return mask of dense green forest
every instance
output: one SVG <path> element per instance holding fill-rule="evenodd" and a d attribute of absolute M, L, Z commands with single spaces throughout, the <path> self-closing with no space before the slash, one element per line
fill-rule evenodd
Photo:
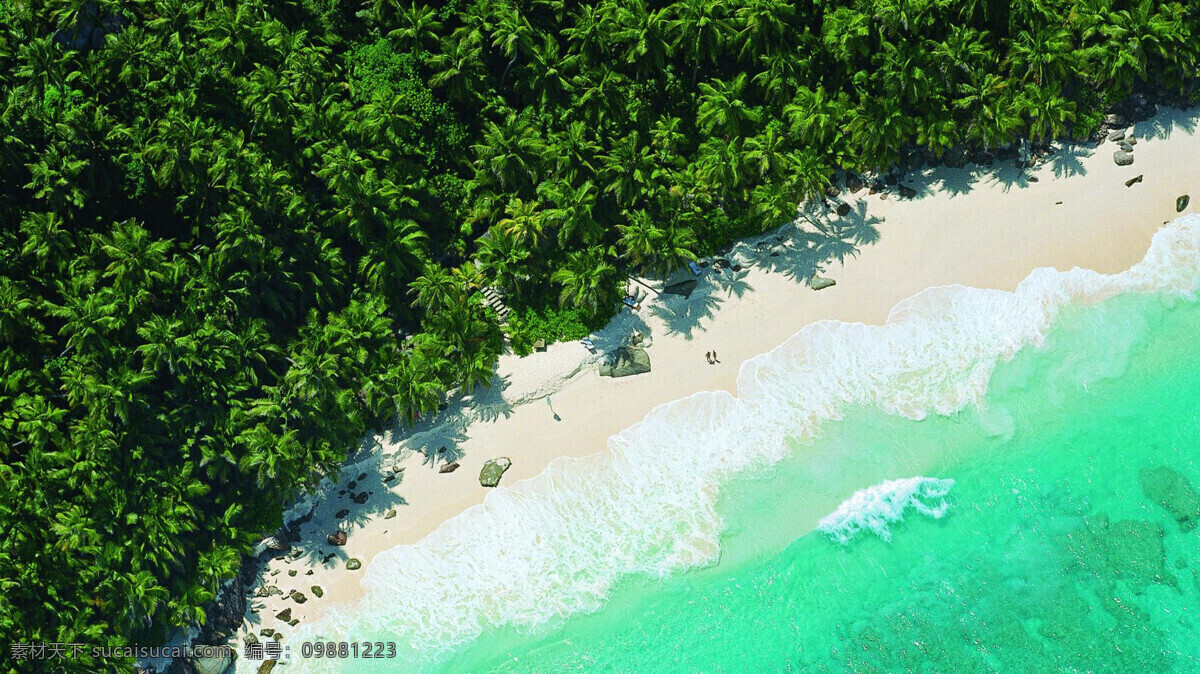
<path fill-rule="evenodd" d="M 479 289 L 498 286 L 518 309 L 512 332 L 568 322 L 591 327 L 613 313 L 629 273 L 659 275 L 742 236 L 771 229 L 790 218 L 798 202 L 822 191 L 837 169 L 886 169 L 910 146 L 938 155 L 955 146 L 985 148 L 1094 131 L 1105 109 L 1139 89 L 1176 97 L 1192 96 L 1200 44 L 1200 13 L 1185 0 L 606 0 L 590 3 L 544 0 L 366 1 L 0 0 L 0 433 L 0 642 L 154 643 L 174 628 L 204 621 L 204 608 L 258 538 L 280 525 L 281 510 L 298 492 L 333 471 L 366 429 L 436 409 L 447 393 L 489 383 L 504 338 Z M 83 672 L 117 665 L 74 661 Z"/>

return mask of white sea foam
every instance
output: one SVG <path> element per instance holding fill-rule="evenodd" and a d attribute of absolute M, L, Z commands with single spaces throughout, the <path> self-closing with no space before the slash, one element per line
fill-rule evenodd
<path fill-rule="evenodd" d="M 788 452 L 786 438 L 811 438 L 822 421 L 839 418 L 849 405 L 876 405 L 888 412 L 918 419 L 931 412 L 949 414 L 982 400 L 995 365 L 1025 346 L 1040 344 L 1057 315 L 1070 304 L 1096 302 L 1124 292 L 1157 292 L 1193 295 L 1200 272 L 1200 217 L 1188 215 L 1159 231 L 1143 261 L 1121 274 L 1106 275 L 1087 270 L 1035 269 L 1013 293 L 948 286 L 926 290 L 896 306 L 884 327 L 825 321 L 808 326 L 773 351 L 742 364 L 736 398 L 726 392 L 702 393 L 654 408 L 643 421 L 609 439 L 608 452 L 586 459 L 557 459 L 539 476 L 490 492 L 483 503 L 459 514 L 417 544 L 396 547 L 375 557 L 362 578 L 366 596 L 359 604 L 299 630 L 293 641 L 387 633 L 423 652 L 434 653 L 463 644 L 492 626 L 529 626 L 600 607 L 615 582 L 626 574 L 665 574 L 717 560 L 722 525 L 715 508 L 721 484 L 747 469 L 780 461 Z M 935 510 L 935 505 L 910 498 L 907 505 Z"/>
<path fill-rule="evenodd" d="M 885 541 L 891 541 L 891 524 L 901 521 L 906 511 L 911 509 L 937 520 L 946 515 L 949 505 L 945 498 L 955 483 L 953 479 L 941 479 L 926 477 L 914 477 L 887 481 L 856 492 L 833 512 L 818 523 L 818 530 L 843 545 L 847 544 L 863 532 L 872 532 Z"/>

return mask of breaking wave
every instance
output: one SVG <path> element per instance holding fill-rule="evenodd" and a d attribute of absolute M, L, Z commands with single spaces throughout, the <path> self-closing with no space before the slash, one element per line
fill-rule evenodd
<path fill-rule="evenodd" d="M 856 492 L 832 513 L 819 521 L 817 529 L 839 543 L 846 545 L 861 533 L 869 531 L 886 541 L 891 541 L 890 525 L 903 520 L 905 512 L 910 508 L 933 519 L 941 519 L 950 507 L 945 498 L 955 483 L 953 479 L 941 479 L 925 477 L 914 477 L 905 479 L 887 481 Z"/>

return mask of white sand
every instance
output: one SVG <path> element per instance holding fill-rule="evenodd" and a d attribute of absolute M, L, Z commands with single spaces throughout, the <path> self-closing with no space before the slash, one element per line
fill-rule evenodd
<path fill-rule="evenodd" d="M 284 595 L 252 599 L 247 629 L 290 629 L 273 616 L 288 607 L 294 618 L 310 621 L 333 602 L 351 602 L 362 594 L 358 581 L 364 571 L 346 571 L 343 560 L 354 556 L 365 565 L 381 550 L 413 542 L 483 498 L 489 491 L 478 484 L 479 471 L 486 460 L 506 455 L 513 462 L 500 487 L 538 474 L 553 458 L 604 452 L 607 437 L 641 420 L 654 406 L 703 390 L 733 390 L 738 367 L 745 360 L 773 348 L 807 324 L 824 319 L 882 324 L 896 303 L 928 287 L 954 284 L 1010 290 L 1036 267 L 1082 267 L 1112 274 L 1140 261 L 1156 229 L 1175 217 L 1175 197 L 1191 193 L 1190 213 L 1200 210 L 1200 136 L 1194 134 L 1200 108 L 1185 113 L 1166 110 L 1154 120 L 1134 126 L 1136 164 L 1120 168 L 1112 161 L 1113 144 L 1062 149 L 1033 171 L 1039 182 L 1026 182 L 1009 161 L 995 168 L 929 169 L 904 182 L 919 192 L 914 200 L 899 200 L 893 188 L 886 195 L 842 194 L 856 210 L 845 219 L 817 215 L 763 238 L 774 245 L 779 234 L 792 248 L 778 258 L 743 242 L 727 257 L 748 267 L 736 275 L 705 273 L 691 299 L 669 296 L 644 301 L 639 312 L 624 311 L 595 341 L 603 349 L 619 345 L 635 328 L 651 336 L 652 373 L 616 380 L 597 376 L 594 357 L 578 343 L 552 345 L 546 353 L 500 359 L 497 386 L 479 391 L 412 429 L 368 439 L 356 462 L 318 504 L 311 521 L 301 526 L 300 559 L 268 562 L 262 578 Z M 838 284 L 817 293 L 795 277 L 810 254 L 803 252 L 802 230 L 815 231 L 813 222 L 877 228 L 879 241 L 823 271 Z M 354 491 L 374 492 L 366 504 L 356 505 L 337 493 L 362 472 L 368 475 Z M 425 458 L 444 445 L 450 449 L 444 457 L 462 464 L 452 475 L 436 472 L 444 461 Z M 341 526 L 350 533 L 342 549 L 325 544 L 325 536 Z M 304 605 L 285 599 L 294 587 L 309 596 Z M 382 481 L 394 464 L 404 470 L 387 486 Z M 715 349 L 721 362 L 709 366 L 704 353 Z M 1125 180 L 1144 174 L 1144 182 L 1126 188 Z M 312 585 L 324 588 L 324 598 L 313 597 Z M 334 514 L 345 508 L 351 513 L 340 521 Z M 327 565 L 321 561 L 328 552 L 336 555 Z"/>

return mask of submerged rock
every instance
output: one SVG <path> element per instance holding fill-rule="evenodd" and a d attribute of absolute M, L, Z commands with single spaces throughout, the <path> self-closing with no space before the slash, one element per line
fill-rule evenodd
<path fill-rule="evenodd" d="M 1119 166 L 1124 166 L 1131 165 L 1134 161 L 1133 155 L 1123 150 L 1119 150 L 1114 153 L 1114 161 Z"/>
<path fill-rule="evenodd" d="M 1176 201 L 1176 208 L 1177 212 L 1181 212 L 1186 209 L 1190 201 L 1190 196 L 1185 194 L 1178 197 Z"/>
<path fill-rule="evenodd" d="M 1139 481 L 1145 496 L 1165 509 L 1179 525 L 1182 531 L 1190 531 L 1196 528 L 1197 520 L 1200 516 L 1200 498 L 1187 478 L 1168 466 L 1163 465 L 1152 469 L 1143 469 L 1139 474 Z"/>
<path fill-rule="evenodd" d="M 497 486 L 502 476 L 511 466 L 511 460 L 506 457 L 500 457 L 496 459 L 491 459 L 486 462 L 480 472 L 480 485 L 491 488 Z"/>

